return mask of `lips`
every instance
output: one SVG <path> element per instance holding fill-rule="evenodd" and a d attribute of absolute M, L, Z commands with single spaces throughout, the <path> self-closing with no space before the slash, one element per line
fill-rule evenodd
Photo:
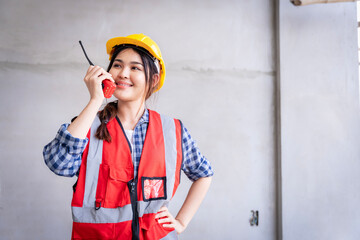
<path fill-rule="evenodd" d="M 133 85 L 133 84 L 123 81 L 118 81 L 114 83 L 117 85 L 115 86 L 120 87 L 124 87 L 122 88 L 127 87 L 132 87 Z"/>

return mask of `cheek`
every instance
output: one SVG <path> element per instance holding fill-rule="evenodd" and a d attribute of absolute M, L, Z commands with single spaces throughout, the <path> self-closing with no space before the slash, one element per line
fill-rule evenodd
<path fill-rule="evenodd" d="M 115 74 L 115 72 L 113 68 L 112 67 L 109 71 L 109 72 L 113 77 Z"/>
<path fill-rule="evenodd" d="M 134 75 L 135 80 L 136 78 L 136 83 L 140 86 L 145 86 L 146 84 L 145 75 L 141 73 Z"/>

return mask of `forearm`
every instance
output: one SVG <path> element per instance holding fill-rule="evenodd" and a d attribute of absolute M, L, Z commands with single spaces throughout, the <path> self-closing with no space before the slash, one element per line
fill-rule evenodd
<path fill-rule="evenodd" d="M 94 100 L 92 99 L 78 116 L 73 122 L 69 125 L 67 130 L 71 133 L 72 136 L 83 139 L 87 137 L 86 136 L 89 130 L 102 103 L 102 100 Z"/>
<path fill-rule="evenodd" d="M 205 178 L 200 178 L 193 183 L 190 188 L 187 196 L 182 206 L 175 219 L 177 220 L 186 228 L 189 223 L 195 214 L 203 200 L 210 186 L 212 177 L 203 177 Z"/>
<path fill-rule="evenodd" d="M 68 124 L 63 124 L 58 131 L 54 139 L 44 147 L 43 151 L 44 161 L 51 171 L 58 175 L 71 177 L 77 173 L 81 163 L 81 157 L 83 152 L 87 145 L 88 141 L 87 139 L 78 139 L 73 137 L 67 130 Z"/>

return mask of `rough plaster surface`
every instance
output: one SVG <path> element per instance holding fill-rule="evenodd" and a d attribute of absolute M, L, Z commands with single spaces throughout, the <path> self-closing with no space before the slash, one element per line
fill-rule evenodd
<path fill-rule="evenodd" d="M 214 167 L 216 173 L 209 194 L 181 239 L 276 239 L 275 198 L 274 92 L 275 78 L 273 1 L 110 1 L 106 2 L 86 1 L 0 1 L 0 69 L 2 86 L 0 90 L 0 128 L 0 239 L 68 239 L 71 233 L 70 203 L 74 178 L 57 177 L 49 171 L 42 160 L 42 148 L 55 134 L 60 124 L 68 121 L 80 112 L 87 102 L 88 94 L 82 81 L 87 65 L 77 41 L 82 39 L 93 62 L 105 67 L 107 63 L 104 44 L 109 37 L 140 32 L 150 35 L 161 47 L 168 71 L 165 86 L 149 103 L 149 107 L 182 120 Z M 345 3 L 295 7 L 287 1 L 280 1 L 280 57 L 281 109 L 282 209 L 283 239 L 356 239 L 359 235 L 360 211 L 357 206 L 360 199 L 359 189 L 360 151 L 357 144 L 360 140 L 355 3 Z M 171 211 L 176 214 L 191 183 L 183 176 L 182 184 L 171 206 Z M 252 209 L 260 210 L 260 227 L 250 227 L 248 220 Z"/>
<path fill-rule="evenodd" d="M 4 30 L 0 36 L 0 69 L 2 85 L 0 89 L 1 110 L 0 173 L 0 236 L 5 239 L 68 239 L 71 233 L 71 220 L 70 205 L 74 178 L 59 177 L 50 172 L 42 161 L 42 147 L 54 137 L 61 123 L 67 122 L 81 111 L 88 101 L 88 93 L 82 81 L 87 65 L 77 41 L 82 40 L 92 61 L 104 67 L 108 61 L 105 52 L 105 43 L 110 37 L 142 32 L 151 36 L 160 46 L 167 65 L 167 77 L 164 87 L 155 98 L 149 102 L 149 106 L 161 112 L 181 119 L 197 141 L 201 150 L 211 161 L 216 173 L 209 193 L 187 230 L 181 235 L 182 239 L 275 239 L 276 222 L 275 218 L 274 119 L 274 62 L 273 7 L 271 1 L 106 1 L 0 1 L 0 28 Z M 183 176 L 181 186 L 171 206 L 171 210 L 175 215 L 185 197 L 190 182 Z M 254 209 L 260 211 L 261 223 L 259 227 L 249 227 L 250 211 Z"/>
<path fill-rule="evenodd" d="M 357 36 L 356 3 L 343 3 L 316 5 L 298 8 L 294 7 L 288 2 L 280 0 L 280 79 L 281 85 L 282 179 L 283 187 L 282 191 L 283 201 L 283 239 L 299 240 L 304 239 L 359 239 L 360 210 L 357 206 L 360 199 L 359 189 L 360 151 L 358 144 L 360 140 L 359 115 Z"/>

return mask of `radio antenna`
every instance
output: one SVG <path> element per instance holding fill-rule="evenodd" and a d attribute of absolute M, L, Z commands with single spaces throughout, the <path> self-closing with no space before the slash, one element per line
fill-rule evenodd
<path fill-rule="evenodd" d="M 84 53 L 86 58 L 88 61 L 90 65 L 94 66 L 94 65 L 90 60 L 88 57 L 84 48 L 81 41 L 79 41 L 79 42 Z"/>

